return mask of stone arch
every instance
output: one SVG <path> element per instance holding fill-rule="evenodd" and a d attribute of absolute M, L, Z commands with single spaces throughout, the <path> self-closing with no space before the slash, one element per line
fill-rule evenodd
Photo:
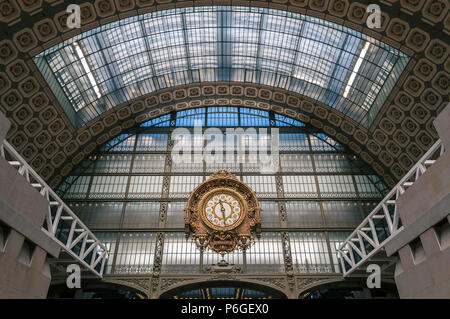
<path fill-rule="evenodd" d="M 258 85 L 245 85 L 241 83 L 232 84 L 228 83 L 211 83 L 204 86 L 211 89 L 215 94 L 204 96 L 198 93 L 193 96 L 188 92 L 201 92 L 203 86 L 195 85 L 180 86 L 155 92 L 122 104 L 104 113 L 91 121 L 78 132 L 75 139 L 80 143 L 79 147 L 71 151 L 70 162 L 61 168 L 59 172 L 52 181 L 51 187 L 59 185 L 75 166 L 88 156 L 96 149 L 111 139 L 139 124 L 154 118 L 176 111 L 218 105 L 225 106 L 229 105 L 240 106 L 268 111 L 271 110 L 278 114 L 298 120 L 317 129 L 346 146 L 355 154 L 364 160 L 380 177 L 388 186 L 393 186 L 396 177 L 391 174 L 387 165 L 377 161 L 375 157 L 381 147 L 374 138 L 369 137 L 364 128 L 358 123 L 350 119 L 338 111 L 322 103 L 318 103 L 307 97 L 280 89 L 275 90 L 271 98 L 262 99 L 260 92 L 269 88 Z M 218 94 L 220 89 L 228 93 L 224 94 Z M 164 99 L 160 96 L 169 96 Z M 184 95 L 177 93 L 182 91 Z"/>
<path fill-rule="evenodd" d="M 356 289 L 357 288 L 366 288 L 366 284 L 365 279 L 367 278 L 356 278 L 352 279 L 340 277 L 341 278 L 336 278 L 317 281 L 311 284 L 305 286 L 300 289 L 296 298 L 300 299 L 304 294 L 308 292 L 312 292 L 319 289 L 323 287 L 332 286 L 339 286 Z M 382 282 L 381 286 L 386 285 L 390 288 L 395 287 L 395 282 L 391 279 L 382 279 L 381 282 Z"/>
<path fill-rule="evenodd" d="M 346 280 L 342 277 L 340 278 L 334 278 L 317 281 L 314 282 L 306 285 L 300 288 L 298 294 L 299 297 L 304 293 L 308 291 L 309 290 L 325 285 L 333 283 L 342 282 Z"/>
<path fill-rule="evenodd" d="M 103 277 L 102 282 L 108 283 L 115 284 L 132 288 L 139 291 L 145 295 L 148 299 L 149 297 L 149 288 L 150 278 L 123 278 L 125 279 L 117 278 L 107 278 Z"/>
<path fill-rule="evenodd" d="M 89 280 L 83 281 L 82 285 L 82 289 L 92 290 L 99 289 L 106 289 L 117 290 L 121 287 L 132 292 L 141 294 L 144 298 L 149 298 L 148 289 L 143 286 L 141 282 L 145 282 L 145 279 L 141 279 L 125 278 L 123 280 L 120 278 L 104 278 L 101 280 Z M 67 289 L 65 280 L 61 280 L 57 279 L 51 283 L 50 287 L 49 292 L 54 289 L 58 291 L 70 291 L 74 289 Z M 149 279 L 146 280 L 149 281 Z"/>
<path fill-rule="evenodd" d="M 441 0 L 415 1 L 391 1 L 387 4 L 379 3 L 382 11 L 382 24 L 380 29 L 373 30 L 366 27 L 366 3 L 346 0 L 276 0 L 263 3 L 269 8 L 305 13 L 350 27 L 385 42 L 409 55 L 412 61 L 395 87 L 369 130 L 359 129 L 350 134 L 366 142 L 355 143 L 352 149 L 373 166 L 388 186 L 393 186 L 438 137 L 432 123 L 434 119 L 449 101 L 450 46 L 440 38 L 446 38 L 450 29 L 449 2 Z M 11 121 L 11 129 L 7 137 L 20 153 L 45 180 L 54 188 L 79 160 L 74 155 L 79 150 L 96 148 L 88 131 L 102 130 L 106 126 L 101 124 L 78 130 L 73 127 L 30 59 L 37 53 L 83 31 L 130 16 L 156 10 L 163 10 L 183 6 L 198 5 L 197 1 L 185 2 L 174 0 L 126 0 L 122 1 L 104 0 L 87 1 L 75 0 L 70 2 L 81 5 L 81 29 L 72 30 L 66 27 L 67 3 L 51 0 L 9 0 L 3 4 L 0 13 L 0 26 L 7 30 L 4 40 L 0 41 L 0 108 Z M 263 2 L 251 1 L 234 4 L 261 6 Z M 131 118 L 122 122 L 122 130 L 133 124 Z M 323 119 L 318 125 L 329 126 L 331 119 Z M 96 137 L 100 142 L 105 138 L 104 134 Z M 220 4 L 231 5 L 232 1 L 226 0 Z"/>
<path fill-rule="evenodd" d="M 262 282 L 254 279 L 224 280 L 197 279 L 193 280 L 182 281 L 172 285 L 168 287 L 163 287 L 162 289 L 155 298 L 160 299 L 168 298 L 172 294 L 177 293 L 182 291 L 191 290 L 196 288 L 207 287 L 244 287 L 258 289 L 263 289 L 266 291 L 271 292 L 277 296 L 277 299 L 287 299 L 286 292 L 281 289 L 277 286 L 268 282 Z"/>

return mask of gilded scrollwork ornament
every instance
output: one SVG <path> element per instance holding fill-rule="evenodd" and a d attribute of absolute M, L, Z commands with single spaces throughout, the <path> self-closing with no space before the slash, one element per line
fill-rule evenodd
<path fill-rule="evenodd" d="M 237 179 L 235 175 L 224 170 L 221 170 L 216 173 L 212 174 L 210 178 L 196 187 L 189 197 L 185 210 L 186 214 L 185 219 L 185 234 L 188 239 L 192 232 L 192 239 L 200 249 L 204 249 L 208 248 L 224 256 L 224 255 L 237 249 L 244 250 L 248 249 L 254 242 L 254 232 L 259 239 L 261 232 L 261 218 L 260 214 L 261 210 L 255 193 L 249 186 Z"/>

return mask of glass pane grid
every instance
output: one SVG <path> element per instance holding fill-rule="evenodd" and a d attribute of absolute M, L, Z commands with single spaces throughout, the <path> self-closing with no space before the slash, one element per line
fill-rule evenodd
<path fill-rule="evenodd" d="M 319 228 L 324 227 L 321 214 L 320 203 L 315 201 L 287 201 L 286 204 L 286 209 L 287 213 L 288 223 L 290 227 Z"/>
<path fill-rule="evenodd" d="M 69 206 L 76 215 L 90 228 L 118 228 L 120 224 L 120 220 L 122 213 L 123 202 L 91 202 L 87 203 L 83 202 L 81 203 L 69 203 Z"/>
<path fill-rule="evenodd" d="M 331 264 L 330 263 L 326 241 L 325 234 L 321 232 L 290 232 L 289 234 L 290 238 L 291 250 L 295 271 L 301 273 L 323 273 L 332 272 Z"/>
<path fill-rule="evenodd" d="M 131 176 L 129 189 L 128 196 L 130 198 L 158 198 L 161 196 L 163 176 Z"/>
<path fill-rule="evenodd" d="M 96 161 L 95 172 L 98 173 L 128 173 L 130 169 L 131 160 L 132 156 L 128 154 L 115 154 L 111 155 L 109 154 L 107 155 L 99 155 L 99 159 Z"/>
<path fill-rule="evenodd" d="M 185 211 L 184 211 L 186 204 L 185 202 L 169 202 L 168 205 L 166 221 L 166 227 L 171 228 L 184 228 L 184 223 Z"/>
<path fill-rule="evenodd" d="M 78 169 L 63 182 L 67 190 L 63 196 L 74 212 L 93 230 L 105 235 L 105 243 L 112 249 L 107 264 L 107 272 L 115 270 L 117 274 L 151 273 L 153 265 L 157 232 L 165 233 L 163 256 L 163 273 L 200 273 L 200 251 L 190 239 L 186 240 L 183 232 L 185 202 L 192 190 L 213 172 L 223 168 L 228 169 L 252 188 L 256 193 L 262 208 L 262 237 L 245 254 L 239 250 L 225 256 L 225 261 L 247 269 L 247 273 L 281 273 L 285 272 L 281 235 L 284 230 L 289 232 L 294 269 L 298 273 L 332 272 L 332 262 L 339 272 L 334 245 L 341 241 L 332 236 L 340 236 L 356 226 L 378 203 L 382 196 L 379 188 L 383 186 L 380 180 L 358 159 L 353 159 L 342 149 L 341 145 L 325 135 L 302 129 L 302 133 L 280 133 L 281 146 L 293 150 L 280 154 L 280 172 L 260 175 L 257 163 L 240 164 L 236 162 L 229 165 L 203 163 L 199 165 L 170 163 L 170 154 L 166 152 L 170 135 L 156 128 L 154 134 L 151 127 L 142 127 L 142 131 L 137 131 L 132 135 L 123 135 L 108 142 L 109 146 L 90 155 L 88 171 Z M 243 114 L 269 120 L 269 113 L 261 110 L 236 108 L 229 111 L 240 116 L 240 122 Z M 191 115 L 206 114 L 217 114 L 215 121 L 228 116 L 223 107 L 214 107 L 213 113 L 207 108 L 199 112 L 188 112 L 181 114 L 186 118 Z M 219 262 L 222 256 L 208 250 L 203 253 L 203 267 Z M 287 229 L 280 219 L 280 203 L 285 203 Z M 160 229 L 160 212 L 165 212 L 165 225 Z M 115 246 L 118 251 L 115 266 L 113 263 Z M 327 232 L 330 236 L 331 251 L 328 251 Z M 382 225 L 377 225 L 380 232 L 384 230 Z M 243 126 L 254 120 L 250 118 Z"/>
<path fill-rule="evenodd" d="M 260 204 L 262 211 L 261 210 L 262 227 L 265 228 L 280 227 L 280 220 L 278 204 L 277 202 L 261 201 L 260 200 Z"/>
<path fill-rule="evenodd" d="M 331 254 L 333 259 L 333 263 L 337 272 L 342 272 L 340 263 L 339 262 L 338 258 L 338 254 L 337 252 L 341 244 L 350 236 L 351 232 L 329 232 L 329 238 L 331 250 Z"/>
<path fill-rule="evenodd" d="M 325 201 L 321 204 L 323 205 L 324 214 L 327 227 L 334 228 L 342 227 L 345 228 L 354 228 L 358 226 L 362 219 L 362 214 L 360 210 L 360 203 L 356 201 Z"/>
<path fill-rule="evenodd" d="M 185 239 L 184 233 L 175 233 L 171 232 L 165 234 L 163 254 L 164 256 L 162 263 L 162 273 L 174 273 L 181 272 L 198 273 L 200 270 L 200 256 L 199 251 L 194 242 Z"/>
<path fill-rule="evenodd" d="M 308 173 L 313 172 L 313 168 L 310 154 L 304 155 L 288 154 L 290 155 L 280 155 L 280 162 L 283 172 Z"/>
<path fill-rule="evenodd" d="M 286 89 L 313 98 L 338 110 L 366 126 L 370 124 L 374 117 L 372 110 L 379 110 L 406 64 L 407 56 L 379 41 L 351 29 L 317 18 L 290 12 L 264 8 L 211 6 L 163 10 L 124 19 L 85 32 L 46 50 L 34 58 L 41 71 L 50 68 L 53 73 L 52 78 L 47 77 L 49 82 L 58 82 L 61 90 L 55 92 L 55 85 L 51 85 L 62 105 L 71 104 L 76 113 L 78 125 L 82 125 L 105 111 L 134 98 L 162 89 L 189 83 L 227 81 L 248 82 Z M 355 66 L 358 60 L 362 61 L 359 68 Z M 67 97 L 62 100 L 61 89 Z"/>
<path fill-rule="evenodd" d="M 268 272 L 284 272 L 284 260 L 282 247 L 281 234 L 276 232 L 263 232 L 260 239 L 255 241 L 254 245 L 249 248 L 246 252 L 247 266 L 249 272 L 263 273 Z"/>
<path fill-rule="evenodd" d="M 113 232 L 95 232 L 94 235 L 106 246 L 108 253 L 108 258 L 105 265 L 104 272 L 106 274 L 111 274 L 114 258 L 115 250 L 117 239 L 117 233 Z"/>
<path fill-rule="evenodd" d="M 126 202 L 124 218 L 122 228 L 129 228 L 133 229 L 142 228 L 154 228 L 158 227 L 160 206 L 160 202 L 131 202 L 127 203 Z"/>
<path fill-rule="evenodd" d="M 153 268 L 154 255 L 156 240 L 156 233 L 129 233 L 122 233 L 119 241 L 114 274 L 121 274 L 146 273 L 151 273 Z"/>

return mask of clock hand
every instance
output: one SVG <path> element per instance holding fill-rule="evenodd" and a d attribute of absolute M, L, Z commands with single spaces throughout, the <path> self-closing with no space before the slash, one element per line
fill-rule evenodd
<path fill-rule="evenodd" d="M 224 221 L 225 223 L 225 209 L 223 205 L 221 200 L 219 200 L 220 206 L 221 206 L 221 210 Z"/>

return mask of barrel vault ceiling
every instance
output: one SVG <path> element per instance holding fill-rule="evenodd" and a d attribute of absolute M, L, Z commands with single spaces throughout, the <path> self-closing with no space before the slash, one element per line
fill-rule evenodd
<path fill-rule="evenodd" d="M 438 137 L 432 123 L 436 116 L 449 103 L 450 63 L 449 51 L 450 17 L 448 0 L 388 0 L 376 1 L 382 9 L 382 25 L 380 29 L 368 29 L 365 24 L 367 17 L 366 8 L 370 1 L 328 0 L 218 1 L 132 0 L 61 1 L 57 0 L 3 0 L 0 5 L 0 109 L 12 121 L 7 139 L 31 165 L 52 187 L 56 187 L 73 168 L 100 145 L 137 124 L 175 110 L 213 105 L 241 105 L 269 110 L 295 118 L 315 127 L 344 144 L 373 168 L 389 187 L 393 186 L 424 153 Z M 264 7 L 290 11 L 317 17 L 357 30 L 400 50 L 412 58 L 374 121 L 368 129 L 327 105 L 295 93 L 261 85 L 236 82 L 208 82 L 179 86 L 151 93 L 123 103 L 105 112 L 78 129 L 72 125 L 31 58 L 47 49 L 80 33 L 117 20 L 140 14 L 179 7 L 207 5 L 233 5 Z M 67 15 L 66 8 L 71 3 L 80 4 L 82 29 L 69 29 L 66 25 Z"/>

